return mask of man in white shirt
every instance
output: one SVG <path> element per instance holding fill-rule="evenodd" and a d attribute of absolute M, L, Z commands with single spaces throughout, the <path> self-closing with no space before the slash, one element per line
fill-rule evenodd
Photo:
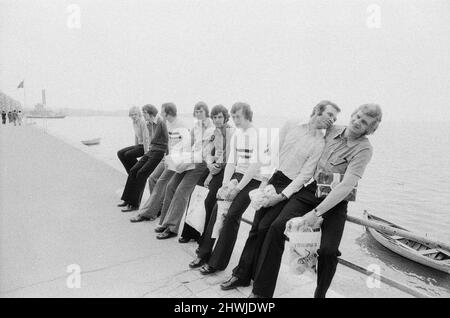
<path fill-rule="evenodd" d="M 248 286 L 254 275 L 256 263 L 260 250 L 268 229 L 292 195 L 300 190 L 312 177 L 325 144 L 324 135 L 321 130 L 329 128 L 336 120 L 336 116 L 340 111 L 339 107 L 330 101 L 322 101 L 314 107 L 308 124 L 295 121 L 288 121 L 280 131 L 279 142 L 279 166 L 268 182 L 273 185 L 277 193 L 266 205 L 255 213 L 252 227 L 240 258 L 238 266 L 234 268 L 232 277 L 220 285 L 223 290 L 227 290 L 242 286 Z"/>

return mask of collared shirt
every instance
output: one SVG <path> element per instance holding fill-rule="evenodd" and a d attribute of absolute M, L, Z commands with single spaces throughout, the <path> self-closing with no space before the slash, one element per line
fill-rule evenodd
<path fill-rule="evenodd" d="M 279 161 L 279 165 L 278 170 L 293 181 L 281 192 L 288 198 L 294 193 L 300 190 L 302 186 L 312 178 L 325 144 L 324 135 L 320 129 L 309 130 L 309 125 L 293 121 L 288 121 L 283 127 L 280 132 Z"/>
<path fill-rule="evenodd" d="M 230 152 L 227 163 L 231 162 L 235 164 L 235 172 L 245 174 L 251 164 L 258 163 L 258 148 L 259 144 L 258 135 L 258 131 L 255 127 L 251 126 L 247 130 L 240 129 L 236 129 L 236 130 L 231 139 L 230 144 Z M 261 181 L 261 169 L 259 168 L 253 179 Z"/>
<path fill-rule="evenodd" d="M 150 141 L 151 141 L 155 133 L 156 128 L 159 120 L 163 120 L 162 119 L 159 115 L 155 116 L 154 116 L 152 120 L 148 121 L 147 122 L 147 126 L 149 133 L 149 137 Z"/>
<path fill-rule="evenodd" d="M 373 153 L 373 149 L 367 137 L 363 136 L 354 140 L 344 138 L 345 126 L 333 126 L 328 131 L 325 138 L 325 147 L 320 159 L 313 178 L 316 180 L 320 172 L 328 174 L 338 173 L 343 174 L 352 174 L 360 178 L 363 176 L 365 169 L 371 158 Z"/>
<path fill-rule="evenodd" d="M 221 164 L 223 167 L 226 163 L 227 156 L 229 152 L 230 142 L 231 138 L 235 131 L 236 130 L 227 123 L 221 128 L 216 128 L 213 135 L 211 137 L 209 145 L 209 150 L 208 155 L 206 159 L 207 164 L 216 163 Z"/>
<path fill-rule="evenodd" d="M 194 154 L 194 162 L 200 163 L 206 159 L 209 149 L 208 144 L 214 132 L 214 124 L 210 118 L 206 118 L 205 120 L 200 121 L 196 121 L 192 130 L 191 131 L 191 137 L 192 151 Z"/>
<path fill-rule="evenodd" d="M 146 122 L 144 118 L 140 117 L 142 118 L 138 118 L 136 122 L 133 122 L 133 127 L 135 134 L 137 144 L 142 144 L 144 147 L 145 153 L 148 149 L 150 144 L 150 139 L 148 130 L 146 126 Z"/>

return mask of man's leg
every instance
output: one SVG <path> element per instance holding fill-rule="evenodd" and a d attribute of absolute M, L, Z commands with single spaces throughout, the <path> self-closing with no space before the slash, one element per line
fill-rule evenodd
<path fill-rule="evenodd" d="M 166 187 L 162 205 L 161 212 L 161 217 L 160 224 L 165 227 L 167 227 L 166 222 L 168 215 L 169 208 L 178 186 L 182 181 L 185 175 L 185 172 L 181 173 L 175 173 L 168 182 Z"/>
<path fill-rule="evenodd" d="M 129 200 L 129 204 L 136 207 L 139 207 L 142 196 L 148 176 L 152 173 L 163 157 L 164 153 L 160 151 L 152 151 L 147 155 L 148 159 L 146 163 L 137 171 L 135 179 L 135 188 L 133 193 L 130 193 Z M 134 174 L 134 166 L 130 171 L 130 175 Z"/>
<path fill-rule="evenodd" d="M 144 154 L 144 149 L 143 145 L 136 145 L 134 146 L 129 148 L 124 154 L 126 165 L 127 163 L 126 169 L 129 171 L 138 161 L 137 159 L 143 156 Z"/>
<path fill-rule="evenodd" d="M 190 197 L 198 181 L 203 175 L 206 168 L 206 164 L 197 164 L 195 169 L 187 171 L 175 191 L 165 218 L 163 226 L 165 226 L 169 228 L 171 232 L 178 233 L 180 222 L 185 211 Z"/>
<path fill-rule="evenodd" d="M 165 168 L 164 164 L 164 160 L 166 159 L 162 159 L 160 163 L 158 165 L 154 170 L 148 179 L 148 182 L 150 194 L 151 195 L 159 178 L 162 174 Z M 143 206 L 146 207 L 146 205 Z"/>
<path fill-rule="evenodd" d="M 199 240 L 199 245 L 200 245 L 207 231 L 208 224 L 209 224 L 214 207 L 217 201 L 217 194 L 218 190 L 222 185 L 224 173 L 224 169 L 222 169 L 221 172 L 213 176 L 208 187 L 209 191 L 207 196 L 204 202 L 205 208 L 205 223 L 203 232 Z"/>
<path fill-rule="evenodd" d="M 139 171 L 145 164 L 148 160 L 149 159 L 147 156 L 143 156 L 130 170 L 129 173 L 123 193 L 121 199 L 126 202 L 130 204 L 133 196 L 136 190 L 136 177 L 137 171 Z"/>
<path fill-rule="evenodd" d="M 250 199 L 248 193 L 252 190 L 257 188 L 261 183 L 253 178 L 237 195 L 233 201 L 225 217 L 224 223 L 217 241 L 216 245 L 209 261 L 208 260 L 208 265 L 217 270 L 224 270 L 227 266 L 233 251 L 240 225 L 241 217 L 247 208 L 250 202 Z"/>
<path fill-rule="evenodd" d="M 197 257 L 201 259 L 206 262 L 207 261 L 208 261 L 211 255 L 214 244 L 216 240 L 215 238 L 212 238 L 212 235 L 217 216 L 217 204 L 215 204 L 213 208 L 206 228 L 202 236 L 201 243 L 199 243 L 199 247 L 197 253 Z"/>
<path fill-rule="evenodd" d="M 130 146 L 119 150 L 117 153 L 117 155 L 119 159 L 124 167 L 127 173 L 128 175 L 130 171 L 130 170 L 132 166 L 129 166 L 125 155 L 126 152 L 134 148 L 134 146 Z"/>
<path fill-rule="evenodd" d="M 162 173 L 157 182 L 153 190 L 151 195 L 146 203 L 144 208 L 141 209 L 139 215 L 145 218 L 149 218 L 151 219 L 156 218 L 157 214 L 161 211 L 162 203 L 164 196 L 166 188 L 168 182 L 175 172 L 167 169 L 164 169 L 163 173 Z M 161 215 L 162 220 L 165 217 Z"/>
<path fill-rule="evenodd" d="M 285 239 L 284 232 L 286 224 L 291 218 L 302 216 L 314 208 L 317 204 L 317 200 L 311 190 L 307 188 L 303 188 L 289 199 L 277 218 L 274 221 L 267 232 L 264 242 L 262 246 L 256 267 L 253 289 L 253 293 L 260 296 L 268 297 L 272 297 L 274 292 L 284 249 Z"/>
<path fill-rule="evenodd" d="M 347 201 L 343 201 L 323 215 L 323 222 L 321 226 L 322 234 L 320 248 L 318 252 L 318 260 L 317 285 L 314 296 L 316 298 L 325 298 L 326 293 L 333 279 L 338 261 L 337 257 L 340 255 L 338 250 L 343 233 L 346 220 L 347 210 Z"/>

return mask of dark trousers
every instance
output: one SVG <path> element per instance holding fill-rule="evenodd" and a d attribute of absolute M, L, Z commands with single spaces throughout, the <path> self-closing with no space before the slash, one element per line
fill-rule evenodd
<path fill-rule="evenodd" d="M 2 124 L 6 124 L 6 114 L 4 117 L 2 114 Z"/>
<path fill-rule="evenodd" d="M 250 232 L 240 257 L 239 264 L 233 270 L 233 275 L 248 283 L 254 278 L 258 257 L 269 227 L 279 214 L 288 201 L 289 200 L 285 200 L 272 207 L 262 208 L 255 212 L 255 214 Z M 293 181 L 286 176 L 280 171 L 276 171 L 267 184 L 273 185 L 278 194 L 282 191 Z"/>
<path fill-rule="evenodd" d="M 214 239 L 211 239 L 211 235 L 214 227 L 215 219 L 217 216 L 217 204 L 215 204 L 211 218 L 208 225 L 207 234 L 203 239 L 200 251 L 205 256 L 211 255 L 207 263 L 212 267 L 218 270 L 223 270 L 227 267 L 233 251 L 240 225 L 241 217 L 247 208 L 250 202 L 250 199 L 248 194 L 250 191 L 259 187 L 260 181 L 252 179 L 237 195 L 231 204 L 225 217 L 223 225 L 214 250 L 211 252 L 212 248 L 214 245 Z M 231 179 L 242 180 L 243 175 L 236 172 Z M 214 219 L 214 223 L 210 222 Z"/>
<path fill-rule="evenodd" d="M 204 235 L 210 219 L 214 205 L 216 201 L 216 197 L 218 189 L 220 188 L 222 184 L 224 168 L 221 172 L 213 176 L 208 187 L 209 191 L 207 196 L 204 201 L 205 211 L 205 222 L 204 229 L 202 235 L 196 230 L 187 223 L 184 224 L 183 231 L 181 235 L 184 238 L 191 239 L 195 239 L 200 245 L 201 239 Z M 205 180 L 209 174 L 209 170 L 207 169 L 196 185 L 204 186 Z"/>
<path fill-rule="evenodd" d="M 267 233 L 259 255 L 254 278 L 253 293 L 257 295 L 268 297 L 272 297 L 274 292 L 278 275 L 285 242 L 284 232 L 286 223 L 292 218 L 302 216 L 315 208 L 324 199 L 319 199 L 315 197 L 316 184 L 312 183 L 295 194 L 290 198 L 278 216 L 271 225 Z M 314 296 L 317 298 L 324 298 L 334 276 L 338 260 L 339 253 L 338 249 L 342 236 L 345 224 L 347 212 L 347 201 L 342 201 L 323 215 L 321 244 L 318 253 L 318 261 L 317 284 Z"/>
<path fill-rule="evenodd" d="M 137 158 L 142 157 L 144 154 L 144 148 L 142 144 L 138 144 L 140 145 L 136 145 L 128 147 L 122 149 L 117 152 L 117 155 L 119 159 L 122 163 L 127 173 L 128 174 L 129 174 L 132 167 L 138 162 Z"/>
<path fill-rule="evenodd" d="M 122 200 L 135 207 L 139 207 L 143 192 L 145 188 L 146 181 L 149 176 L 157 166 L 164 156 L 164 151 L 151 151 L 143 156 L 130 170 L 129 176 L 128 176 L 125 188 L 122 195 Z"/>

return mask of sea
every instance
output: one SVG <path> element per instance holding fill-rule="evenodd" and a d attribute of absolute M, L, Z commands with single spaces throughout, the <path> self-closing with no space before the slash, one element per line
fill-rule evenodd
<path fill-rule="evenodd" d="M 358 186 L 357 201 L 349 204 L 349 214 L 361 218 L 364 210 L 416 233 L 429 236 L 450 245 L 450 136 L 448 132 L 449 122 L 423 122 L 383 122 L 375 133 L 369 137 L 374 149 L 374 154 Z M 381 274 L 428 295 L 432 297 L 450 297 L 450 275 L 438 271 L 404 258 L 388 250 L 373 239 L 363 226 L 353 224 L 347 224 L 340 248 L 342 258 L 365 268 L 379 268 Z M 118 150 L 134 143 L 134 137 L 131 121 L 127 116 L 108 116 L 75 117 L 69 116 L 62 119 L 27 119 L 28 123 L 40 128 L 120 171 L 125 172 L 116 155 Z M 257 127 L 279 128 L 288 117 L 255 116 L 254 122 Z M 101 137 L 100 145 L 85 146 L 80 141 Z M 189 123 L 193 117 L 184 114 L 181 118 Z"/>

